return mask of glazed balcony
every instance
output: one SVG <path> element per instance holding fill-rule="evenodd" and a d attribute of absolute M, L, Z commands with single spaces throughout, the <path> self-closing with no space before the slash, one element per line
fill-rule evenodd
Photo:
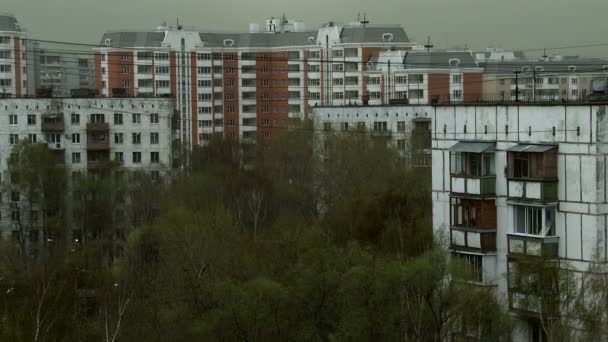
<path fill-rule="evenodd" d="M 509 256 L 530 256 L 554 258 L 558 258 L 559 244 L 559 236 L 540 236 L 517 234 L 508 234 L 508 250 Z"/>
<path fill-rule="evenodd" d="M 86 126 L 86 130 L 90 132 L 98 132 L 109 131 L 109 123 L 105 122 L 88 122 Z"/>
<path fill-rule="evenodd" d="M 508 178 L 508 197 L 510 200 L 548 202 L 556 202 L 558 198 L 558 179 L 524 178 Z"/>
<path fill-rule="evenodd" d="M 44 114 L 41 118 L 41 130 L 44 132 L 60 132 L 64 131 L 65 127 L 63 116 L 59 114 Z"/>
<path fill-rule="evenodd" d="M 496 176 L 483 176 L 477 177 L 471 176 L 451 175 L 451 192 L 456 193 L 472 195 L 477 196 L 491 196 L 495 195 L 496 183 Z"/>
<path fill-rule="evenodd" d="M 496 229 L 482 229 L 452 226 L 450 229 L 450 239 L 451 249 L 454 251 L 474 252 L 481 253 L 496 253 Z"/>
<path fill-rule="evenodd" d="M 87 150 L 92 151 L 100 151 L 109 150 L 110 148 L 110 142 L 108 141 L 88 141 L 87 144 Z"/>

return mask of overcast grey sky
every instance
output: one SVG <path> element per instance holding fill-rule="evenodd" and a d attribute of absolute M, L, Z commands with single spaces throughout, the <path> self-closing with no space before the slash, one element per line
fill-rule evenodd
<path fill-rule="evenodd" d="M 608 44 L 608 0 L 365 0 L 304 0 L 296 1 L 274 0 L 222 0 L 218 1 L 198 0 L 2 0 L 0 11 L 13 13 L 34 38 L 96 44 L 105 30 L 150 30 L 164 21 L 174 23 L 177 16 L 184 25 L 206 30 L 246 31 L 250 22 L 263 22 L 267 17 L 285 14 L 289 17 L 305 21 L 308 28 L 314 28 L 325 21 L 348 22 L 356 18 L 357 12 L 366 12 L 372 23 L 381 24 L 401 24 L 412 40 L 423 42 L 429 34 L 437 47 L 469 46 L 474 48 L 497 47 L 525 49 L 558 47 L 589 44 Z M 608 57 L 608 45 L 604 47 L 573 50 L 560 50 L 559 53 Z"/>

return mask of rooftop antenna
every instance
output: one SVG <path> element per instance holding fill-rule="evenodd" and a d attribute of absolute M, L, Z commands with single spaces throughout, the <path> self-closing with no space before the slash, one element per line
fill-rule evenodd
<path fill-rule="evenodd" d="M 544 52 L 542 56 L 545 62 L 546 61 L 548 60 L 548 56 L 546 52 L 546 48 L 545 47 Z"/>
<path fill-rule="evenodd" d="M 366 27 L 366 25 L 370 23 L 370 22 L 371 21 L 367 20 L 365 11 L 364 14 L 363 19 L 360 23 L 364 26 L 362 27 Z"/>
<path fill-rule="evenodd" d="M 177 18 L 177 30 L 181 30 L 182 28 L 179 23 L 179 18 Z"/>
<path fill-rule="evenodd" d="M 423 46 L 428 50 L 426 51 L 430 53 L 430 49 L 434 47 L 435 46 L 431 44 L 431 40 L 429 35 L 427 38 L 427 44 Z"/>

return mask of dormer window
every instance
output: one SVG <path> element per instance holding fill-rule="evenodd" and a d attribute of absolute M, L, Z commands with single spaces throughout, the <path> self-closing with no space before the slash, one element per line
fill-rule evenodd
<path fill-rule="evenodd" d="M 608 71 L 608 65 L 603 65 L 602 68 L 603 71 Z"/>
<path fill-rule="evenodd" d="M 223 41 L 223 45 L 226 47 L 233 47 L 235 42 L 234 41 L 233 39 L 226 39 Z"/>
<path fill-rule="evenodd" d="M 569 72 L 576 72 L 576 66 L 569 66 L 568 69 Z"/>
<path fill-rule="evenodd" d="M 110 45 L 111 47 L 111 42 L 112 40 L 108 38 L 106 39 L 105 40 L 105 45 L 109 47 Z"/>
<path fill-rule="evenodd" d="M 384 33 L 382 36 L 382 41 L 385 42 L 392 42 L 393 40 L 393 34 L 391 33 Z"/>
<path fill-rule="evenodd" d="M 531 68 L 529 66 L 526 66 L 522 67 L 522 72 L 530 72 Z"/>
<path fill-rule="evenodd" d="M 449 66 L 452 67 L 459 67 L 461 62 L 459 59 L 455 58 L 449 60 Z"/>
<path fill-rule="evenodd" d="M 308 37 L 308 39 L 307 40 L 309 45 L 315 45 L 315 39 L 316 41 L 315 37 Z"/>
<path fill-rule="evenodd" d="M 536 66 L 535 69 L 535 71 L 540 72 L 541 72 L 545 69 L 541 66 Z"/>

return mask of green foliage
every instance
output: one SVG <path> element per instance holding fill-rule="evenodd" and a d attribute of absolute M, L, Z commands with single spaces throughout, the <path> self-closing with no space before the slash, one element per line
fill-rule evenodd
<path fill-rule="evenodd" d="M 63 256 L 39 264 L 46 272 L 20 272 L 6 253 L 2 273 L 11 283 L 1 283 L 0 292 L 17 285 L 28 288 L 3 305 L 0 336 L 10 340 L 31 340 L 32 312 L 41 298 L 35 283 L 53 284 L 48 304 L 42 311 L 55 322 L 46 326 L 40 340 L 55 341 L 303 341 L 443 341 L 450 332 L 460 330 L 463 321 L 481 326 L 483 332 L 498 339 L 509 329 L 498 322 L 506 319 L 491 295 L 453 279 L 458 275 L 444 252 L 432 248 L 430 184 L 429 174 L 408 168 L 386 141 L 359 134 L 352 136 L 328 135 L 325 153 L 316 153 L 317 141 L 310 130 L 300 129 L 278 138 L 271 145 L 250 149 L 230 141 L 214 141 L 203 149 L 195 148 L 190 159 L 192 169 L 174 176 L 168 190 L 138 173 L 117 177 L 114 169 L 105 174 L 83 176 L 72 184 L 77 193 L 67 204 L 75 213 L 74 225 L 83 235 L 77 249 L 66 245 Z M 470 313 L 472 307 L 479 308 L 479 316 Z"/>

